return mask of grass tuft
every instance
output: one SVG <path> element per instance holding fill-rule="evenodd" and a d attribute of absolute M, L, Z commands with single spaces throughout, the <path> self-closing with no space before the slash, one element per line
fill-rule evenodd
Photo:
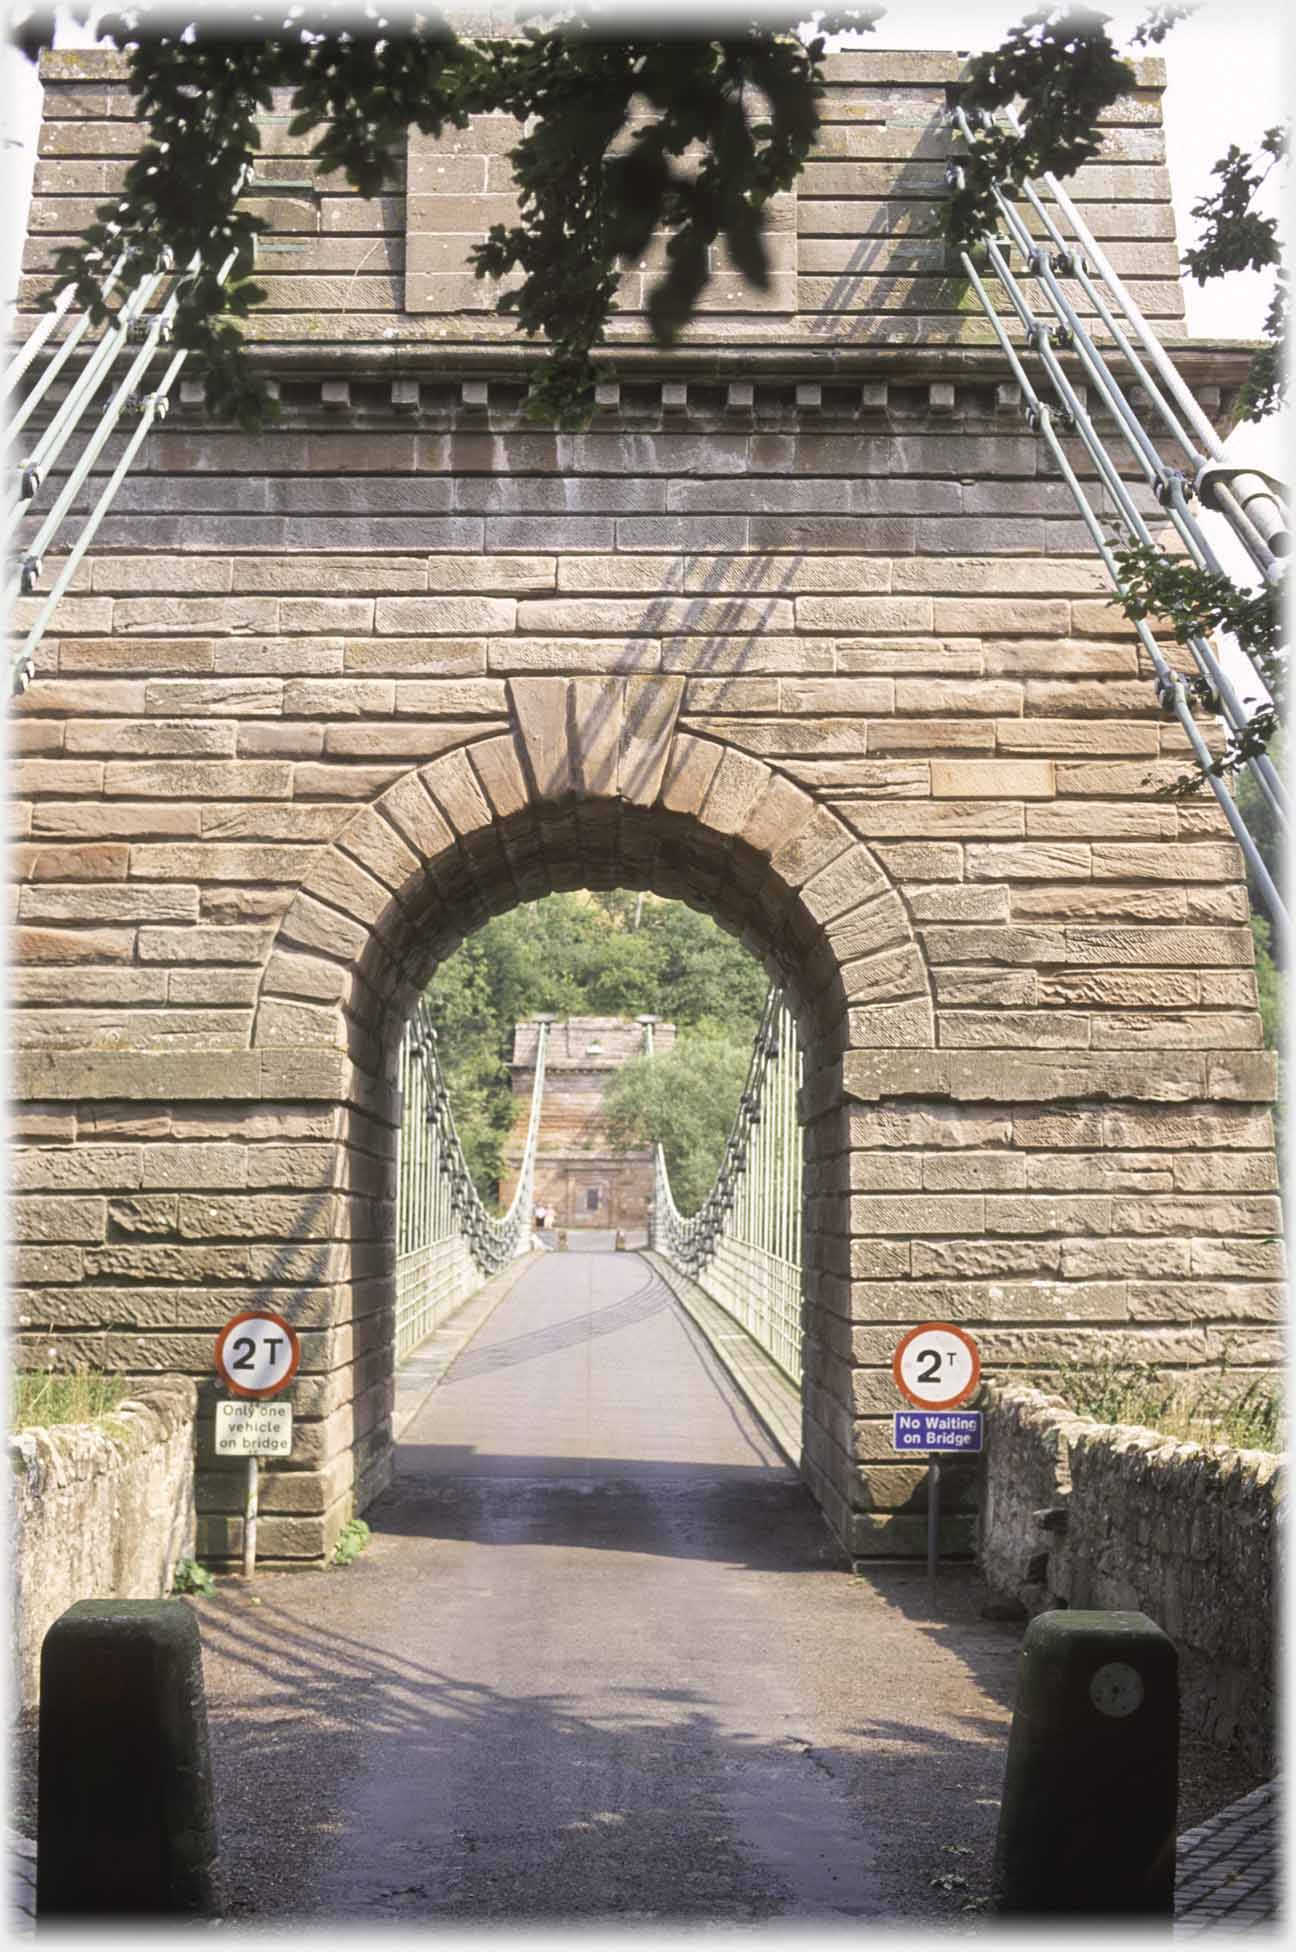
<path fill-rule="evenodd" d="M 99 1422 L 111 1425 L 114 1412 L 130 1392 L 130 1384 L 126 1378 L 97 1372 L 60 1373 L 36 1371 L 17 1371 L 12 1378 L 10 1430 L 16 1432 L 24 1429 Z M 125 1426 L 118 1423 L 109 1434 L 121 1434 Z"/>
<path fill-rule="evenodd" d="M 1075 1412 L 1100 1422 L 1140 1425 L 1175 1439 L 1204 1445 L 1277 1452 L 1284 1446 L 1283 1411 L 1279 1376 L 1240 1376 L 1230 1368 L 1227 1353 L 1215 1368 L 1168 1374 L 1152 1364 L 1104 1359 L 1092 1364 L 1067 1363 L 1051 1375 L 1051 1384 Z"/>

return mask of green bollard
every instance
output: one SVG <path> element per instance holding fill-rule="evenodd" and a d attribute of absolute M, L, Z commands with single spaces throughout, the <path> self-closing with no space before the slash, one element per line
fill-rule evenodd
<path fill-rule="evenodd" d="M 221 1908 L 214 1799 L 198 1624 L 182 1600 L 82 1600 L 65 1611 L 48 1630 L 42 1646 L 38 1749 L 37 1923 L 61 1917 L 219 1916 Z"/>
<path fill-rule="evenodd" d="M 568 1246 L 568 1237 L 566 1228 L 558 1231 L 557 1246 L 557 1251 L 566 1251 Z"/>
<path fill-rule="evenodd" d="M 621 1252 L 626 1251 L 626 1240 L 624 1231 L 618 1229 L 615 1234 L 614 1251 Z"/>
<path fill-rule="evenodd" d="M 1008 1747 L 993 1877 L 996 1906 L 1000 1913 L 1160 1917 L 1168 1928 L 1173 1923 L 1178 1763 L 1178 1657 L 1173 1642 L 1150 1618 L 1138 1612 L 1058 1610 L 1037 1615 L 1027 1627 L 1019 1662 L 1018 1692 Z"/>

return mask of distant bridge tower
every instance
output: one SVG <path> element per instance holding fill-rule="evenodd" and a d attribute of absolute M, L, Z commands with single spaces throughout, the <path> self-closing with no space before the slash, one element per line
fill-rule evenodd
<path fill-rule="evenodd" d="M 602 1115 L 605 1095 L 612 1080 L 628 1060 L 644 1053 L 647 1033 L 644 1023 L 612 1017 L 580 1016 L 551 1026 L 535 1179 L 536 1203 L 554 1208 L 556 1227 L 646 1230 L 652 1183 L 652 1152 L 649 1146 L 628 1154 L 613 1151 Z M 532 1021 L 516 1025 L 512 1069 L 517 1116 L 508 1151 L 508 1169 L 500 1190 L 503 1203 L 510 1201 L 525 1140 L 539 1027 Z M 676 1028 L 660 1022 L 652 1028 L 656 1051 L 660 1055 L 674 1044 Z"/>

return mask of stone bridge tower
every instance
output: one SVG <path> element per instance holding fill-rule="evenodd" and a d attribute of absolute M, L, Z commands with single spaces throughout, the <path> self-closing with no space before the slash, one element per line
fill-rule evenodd
<path fill-rule="evenodd" d="M 634 1230 L 641 1243 L 646 1237 L 653 1173 L 651 1149 L 619 1154 L 613 1149 L 604 1124 L 603 1107 L 608 1086 L 626 1062 L 645 1053 L 648 1038 L 641 1021 L 583 1015 L 558 1022 L 550 1029 L 535 1173 L 535 1199 L 555 1210 L 555 1228 Z M 509 1145 L 509 1170 L 500 1190 L 501 1206 L 510 1201 L 524 1147 L 536 1064 L 537 1024 L 526 1022 L 516 1025 L 511 1069 L 516 1115 Z M 659 1056 L 675 1044 L 675 1025 L 658 1022 L 652 1039 Z"/>
<path fill-rule="evenodd" d="M 255 358 L 279 386 L 281 421 L 255 438 L 205 421 L 197 386 L 152 436 L 58 615 L 14 724 L 18 891 L 14 1004 L 16 1312 L 40 1353 L 53 1336 L 66 1362 L 209 1378 L 215 1327 L 252 1304 L 282 1309 L 302 1330 L 295 1455 L 264 1479 L 260 1546 L 271 1560 L 316 1559 L 389 1474 L 397 1039 L 434 964 L 488 916 L 553 888 L 631 886 L 688 899 L 738 933 L 789 991 L 805 1048 L 806 1210 L 804 1472 L 855 1556 L 922 1550 L 920 1468 L 891 1456 L 889 1358 L 902 1327 L 938 1315 L 973 1325 L 991 1374 L 1036 1373 L 1104 1351 L 1190 1367 L 1231 1343 L 1243 1366 L 1279 1359 L 1271 1063 L 1260 1047 L 1247 902 L 1236 851 L 1212 803 L 1157 797 L 1186 762 L 1067 497 L 1021 417 L 999 350 L 947 267 L 935 229 L 957 56 L 869 51 L 832 57 L 823 130 L 797 187 L 774 206 L 774 277 L 760 294 L 722 263 L 699 316 L 669 356 L 650 345 L 639 306 L 652 262 L 629 276 L 592 427 L 560 436 L 519 416 L 527 352 L 466 270 L 467 245 L 510 209 L 509 120 L 486 116 L 435 145 L 412 135 L 400 185 L 369 200 L 318 174 L 275 103 L 253 189 L 268 304 L 249 325 Z M 1144 61 L 1075 194 L 1210 410 L 1241 378 L 1242 353 L 1186 343 L 1160 123 L 1161 63 Z M 139 134 L 117 56 L 50 55 L 28 262 L 27 302 L 48 289 L 52 251 L 120 180 Z M 204 1447 L 198 1477 L 203 1558 L 238 1553 L 240 1488 Z"/>

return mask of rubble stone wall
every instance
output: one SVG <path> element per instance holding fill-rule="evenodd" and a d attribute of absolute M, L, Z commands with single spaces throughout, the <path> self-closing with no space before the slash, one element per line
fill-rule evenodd
<path fill-rule="evenodd" d="M 1019 1599 L 1030 1614 L 1058 1606 L 1142 1611 L 1172 1636 L 1179 1650 L 1183 1725 L 1225 1746 L 1236 1747 L 1260 1768 L 1276 1762 L 1277 1616 L 1285 1460 L 1269 1453 L 1228 1450 L 1172 1440 L 1142 1427 L 1104 1425 L 1073 1414 L 1061 1398 L 1027 1388 L 994 1384 L 985 1393 L 986 1426 L 978 1539 L 980 1561 L 992 1588 Z"/>
<path fill-rule="evenodd" d="M 118 1407 L 107 1424 L 55 1426 L 25 1430 L 9 1438 L 11 1485 L 10 1523 L 12 1640 L 19 1706 L 28 1707 L 38 1700 L 40 1649 L 49 1626 L 76 1600 L 101 1598 L 158 1598 L 169 1592 L 176 1561 L 193 1554 L 195 1531 L 193 1480 L 195 1390 L 192 1381 L 177 1379 L 144 1386 Z"/>

